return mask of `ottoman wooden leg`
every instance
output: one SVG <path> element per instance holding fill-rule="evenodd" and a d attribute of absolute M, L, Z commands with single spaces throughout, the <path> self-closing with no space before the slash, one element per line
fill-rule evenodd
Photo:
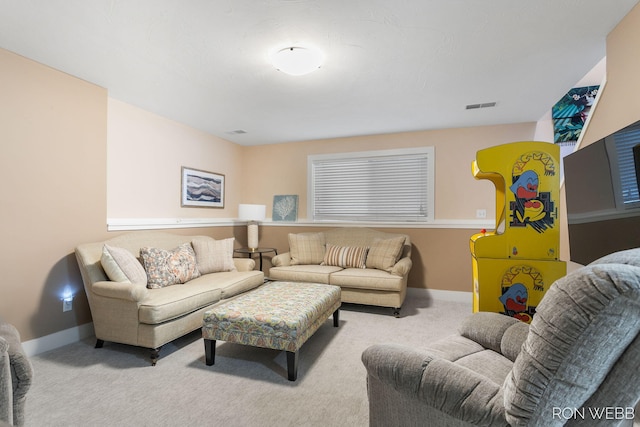
<path fill-rule="evenodd" d="M 291 381 L 296 381 L 297 377 L 298 354 L 298 352 L 294 352 L 286 351 L 287 360 L 288 380 Z"/>
<path fill-rule="evenodd" d="M 205 361 L 207 366 L 209 366 L 214 365 L 215 359 L 215 352 L 216 340 L 214 340 L 204 339 L 205 353 Z"/>
<path fill-rule="evenodd" d="M 334 327 L 338 327 L 339 325 L 339 315 L 340 309 L 338 308 L 333 314 L 333 323 Z"/>

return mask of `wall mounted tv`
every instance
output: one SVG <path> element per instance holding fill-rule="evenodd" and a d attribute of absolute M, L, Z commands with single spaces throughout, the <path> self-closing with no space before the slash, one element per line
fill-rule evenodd
<path fill-rule="evenodd" d="M 585 265 L 604 255 L 621 250 L 640 247 L 640 199 L 638 191 L 640 184 L 640 120 L 565 157 L 564 166 L 566 201 L 571 261 Z"/>

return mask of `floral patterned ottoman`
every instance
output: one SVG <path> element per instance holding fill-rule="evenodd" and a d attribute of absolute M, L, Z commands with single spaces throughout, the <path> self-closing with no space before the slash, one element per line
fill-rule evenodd
<path fill-rule="evenodd" d="M 334 327 L 339 325 L 339 309 L 341 305 L 341 291 L 339 286 L 310 283 L 277 281 L 268 283 L 254 290 L 205 312 L 202 332 L 204 340 L 206 365 L 214 365 L 216 340 L 220 340 L 254 346 L 287 351 L 287 374 L 290 381 L 295 381 L 297 376 L 298 350 L 315 331 L 332 315 Z"/>

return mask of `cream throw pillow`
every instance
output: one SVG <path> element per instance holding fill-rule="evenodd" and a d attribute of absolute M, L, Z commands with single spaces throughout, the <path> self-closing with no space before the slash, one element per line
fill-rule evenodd
<path fill-rule="evenodd" d="M 368 247 L 345 247 L 332 245 L 327 243 L 324 259 L 321 265 L 334 266 L 345 268 L 366 268 L 365 261 L 367 257 Z"/>
<path fill-rule="evenodd" d="M 235 238 L 229 238 L 220 240 L 216 240 L 210 237 L 204 236 L 197 236 L 192 241 L 192 245 L 196 254 L 197 266 L 201 274 L 207 274 L 216 272 L 237 271 L 233 258 L 233 251 Z"/>
<path fill-rule="evenodd" d="M 371 246 L 368 253 L 366 261 L 366 267 L 371 268 L 378 269 L 390 272 L 400 258 L 406 238 L 403 236 L 387 239 L 376 239 Z"/>
<path fill-rule="evenodd" d="M 323 262 L 325 250 L 325 238 L 324 233 L 303 233 L 295 234 L 291 233 L 288 235 L 291 260 L 291 265 L 318 265 Z"/>
<path fill-rule="evenodd" d="M 101 262 L 102 266 L 110 280 L 115 282 L 130 283 L 138 283 L 147 284 L 147 275 L 142 265 L 134 255 L 126 249 L 115 247 L 105 244 L 102 251 Z"/>

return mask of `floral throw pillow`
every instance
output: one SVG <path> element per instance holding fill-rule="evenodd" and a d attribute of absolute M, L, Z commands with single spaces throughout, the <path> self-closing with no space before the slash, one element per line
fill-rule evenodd
<path fill-rule="evenodd" d="M 157 289 L 176 284 L 181 284 L 200 276 L 197 266 L 195 253 L 190 243 L 185 243 L 172 250 L 167 250 L 149 247 L 140 248 L 140 252 L 148 278 L 147 287 L 151 289 Z"/>

